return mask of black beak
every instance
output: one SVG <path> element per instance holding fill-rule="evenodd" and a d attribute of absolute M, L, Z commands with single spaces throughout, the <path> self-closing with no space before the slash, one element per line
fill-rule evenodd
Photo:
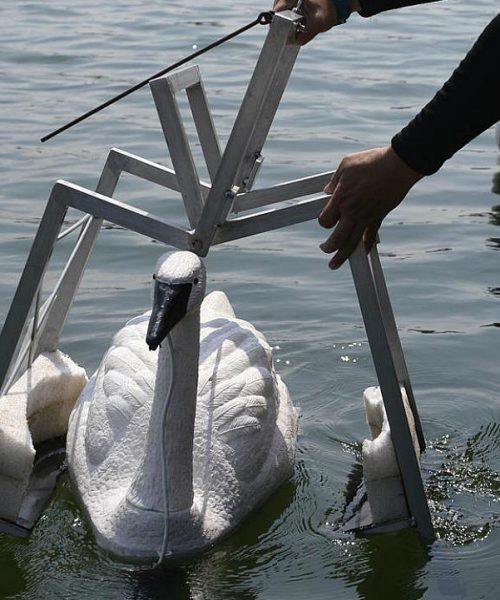
<path fill-rule="evenodd" d="M 156 280 L 155 283 L 153 307 L 149 322 L 146 340 L 150 350 L 156 350 L 168 334 L 183 317 L 186 314 L 188 302 L 192 287 L 192 283 L 173 284 L 169 284 Z"/>

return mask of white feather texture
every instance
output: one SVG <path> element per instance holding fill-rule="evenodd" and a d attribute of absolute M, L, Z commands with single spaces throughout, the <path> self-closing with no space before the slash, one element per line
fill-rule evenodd
<path fill-rule="evenodd" d="M 214 292 L 204 299 L 205 275 L 200 259 L 191 253 L 175 252 L 157 263 L 156 278 L 171 283 L 196 281 L 188 303 L 188 314 L 173 328 L 174 375 L 166 343 L 158 352 L 150 352 L 145 342 L 149 313 L 132 319 L 116 335 L 98 370 L 84 391 L 72 415 L 68 436 L 68 456 L 71 474 L 99 544 L 113 553 L 129 559 L 148 559 L 156 557 L 161 547 L 165 526 L 165 517 L 161 467 L 162 435 L 165 435 L 169 492 L 168 549 L 173 556 L 189 555 L 207 548 L 234 529 L 280 485 L 292 475 L 297 429 L 297 416 L 286 387 L 274 370 L 271 349 L 263 336 L 250 323 L 236 318 L 228 299 L 222 292 Z M 162 431 L 160 414 L 170 387 L 171 393 L 166 429 Z"/>

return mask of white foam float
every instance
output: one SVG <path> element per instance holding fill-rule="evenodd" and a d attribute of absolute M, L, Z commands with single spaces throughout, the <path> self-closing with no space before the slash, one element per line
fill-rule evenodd
<path fill-rule="evenodd" d="M 39 443 L 66 435 L 69 417 L 76 401 L 87 382 L 86 372 L 61 351 L 56 351 L 39 355 L 32 365 L 0 400 L 0 518 L 16 523 L 27 491 L 36 453 L 35 446 Z"/>
<path fill-rule="evenodd" d="M 372 524 L 376 526 L 389 522 L 409 518 L 409 514 L 399 467 L 391 436 L 391 432 L 380 388 L 378 386 L 366 388 L 363 395 L 367 421 L 372 437 L 363 441 L 362 451 L 363 477 L 372 519 Z M 413 415 L 408 402 L 406 391 L 402 388 L 402 397 L 414 448 L 418 459 L 420 455 L 420 449 Z"/>

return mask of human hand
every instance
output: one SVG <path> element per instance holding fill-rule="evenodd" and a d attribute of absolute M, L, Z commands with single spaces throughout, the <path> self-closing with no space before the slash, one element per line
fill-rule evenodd
<path fill-rule="evenodd" d="M 299 45 L 304 45 L 313 39 L 317 34 L 328 30 L 338 24 L 337 13 L 333 0 L 304 0 L 301 8 L 301 12 L 305 18 L 305 30 L 296 32 L 296 40 Z M 290 10 L 296 7 L 298 0 L 274 0 L 273 10 L 277 12 L 289 9 Z M 351 12 L 360 10 L 359 0 L 352 0 L 351 7 Z"/>
<path fill-rule="evenodd" d="M 332 234 L 319 246 L 324 253 L 336 253 L 329 263 L 330 268 L 335 269 L 341 266 L 355 249 L 363 236 L 367 253 L 375 241 L 377 232 L 385 216 L 400 204 L 414 184 L 424 176 L 413 170 L 400 159 L 390 146 L 385 148 L 378 148 L 349 155 L 343 159 L 329 184 L 323 190 L 332 195 L 319 216 L 318 220 L 321 226 L 330 229 L 336 226 Z"/>

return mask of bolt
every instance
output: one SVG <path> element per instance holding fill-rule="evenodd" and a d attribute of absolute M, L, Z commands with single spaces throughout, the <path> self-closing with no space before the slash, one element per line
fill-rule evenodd
<path fill-rule="evenodd" d="M 224 193 L 224 197 L 229 200 L 233 201 L 235 197 L 235 193 L 233 191 L 229 190 L 228 190 Z"/>
<path fill-rule="evenodd" d="M 203 243 L 199 238 L 195 238 L 191 240 L 190 244 L 193 251 L 198 252 L 202 250 L 203 246 Z"/>

